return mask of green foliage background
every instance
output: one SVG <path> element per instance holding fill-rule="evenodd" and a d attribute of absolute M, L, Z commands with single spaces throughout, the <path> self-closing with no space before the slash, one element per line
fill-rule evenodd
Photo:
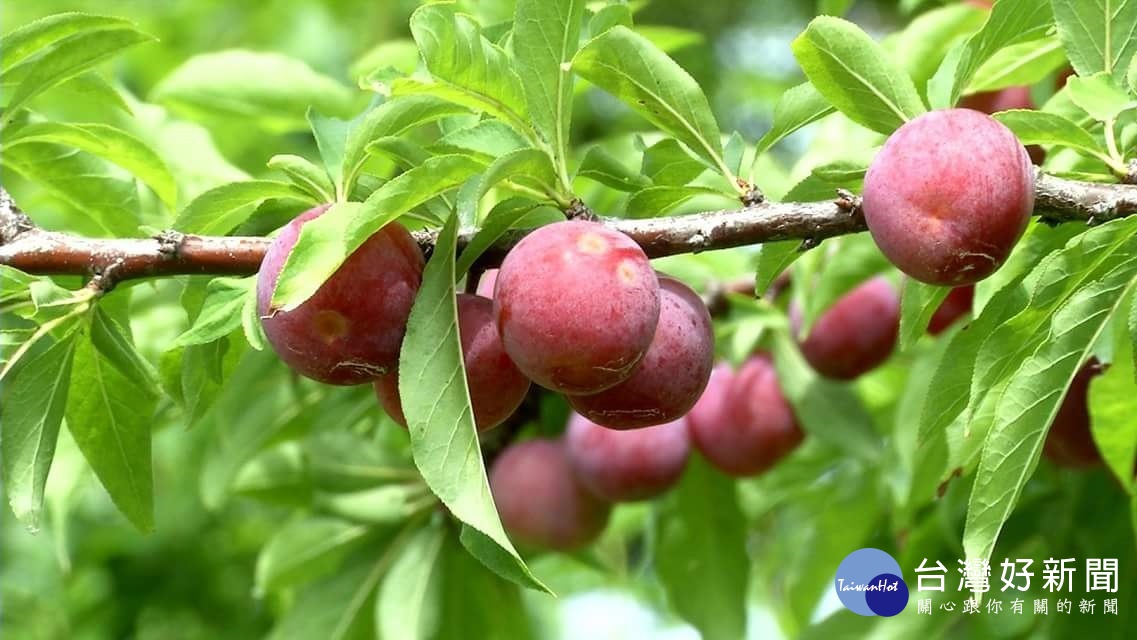
<path fill-rule="evenodd" d="M 807 445 L 762 478 L 730 482 L 694 459 L 680 486 L 656 503 L 621 507 L 601 542 L 581 554 L 514 557 L 482 534 L 442 517 L 428 486 L 461 502 L 469 485 L 448 485 L 454 469 L 415 470 L 411 449 L 429 437 L 412 415 L 411 441 L 378 411 L 370 389 L 331 389 L 291 376 L 259 342 L 248 312 L 249 279 L 181 278 L 124 285 L 97 303 L 71 299 L 75 279 L 29 280 L 5 269 L 0 304 L 32 296 L 36 313 L 63 299 L 89 317 L 81 338 L 34 346 L 19 367 L 58 374 L 104 397 L 59 395 L 49 376 L 12 376 L 1 392 L 6 417 L 65 416 L 39 512 L 34 478 L 4 478 L 17 519 L 3 511 L 0 634 L 12 638 L 647 637 L 763 638 L 1068 637 L 1075 631 L 1122 638 L 1137 616 L 1131 477 L 1057 471 L 1017 442 L 1040 442 L 1042 416 L 1015 413 L 1000 398 L 1038 399 L 1044 409 L 1089 353 L 1115 364 L 1094 386 L 1095 433 L 1113 470 L 1128 470 L 1134 451 L 1131 289 L 1134 277 L 1131 219 L 1095 227 L 1033 225 L 1009 265 L 978 289 L 979 316 L 969 329 L 927 340 L 915 320 L 937 304 L 943 292 L 906 284 L 903 349 L 884 367 L 849 386 L 814 378 L 789 342 L 783 309 L 739 297 L 716 327 L 720 355 L 737 363 L 760 344 L 776 353 L 781 380 L 811 435 Z M 96 236 L 124 236 L 171 227 L 204 233 L 264 234 L 345 184 L 383 198 L 338 205 L 324 233 L 361 239 L 370 232 L 342 221 L 402 215 L 413 226 L 479 222 L 488 229 L 547 219 L 548 207 L 485 195 L 525 174 L 516 194 L 562 194 L 565 176 L 504 119 L 479 123 L 454 108 L 408 97 L 373 120 L 354 163 L 329 150 L 341 124 L 369 106 L 369 90 L 415 70 L 418 53 L 411 38 L 416 1 L 42 2 L 0 4 L 0 25 L 5 33 L 43 16 L 77 10 L 127 19 L 158 41 L 141 44 L 30 102 L 39 122 L 20 122 L 13 135 L 51 139 L 5 145 L 3 184 L 42 226 Z M 570 187 L 598 212 L 631 217 L 733 206 L 734 195 L 722 172 L 749 176 L 774 199 L 826 200 L 837 186 L 857 188 L 872 152 L 903 118 L 955 102 L 962 92 L 1028 83 L 1043 111 L 999 115 L 1025 142 L 1048 145 L 1048 172 L 1108 181 L 1137 140 L 1129 65 L 1107 66 L 1134 56 L 1125 40 L 1103 60 L 1085 2 L 1002 0 L 1001 29 L 978 32 L 983 15 L 951 2 L 661 1 L 634 4 L 636 30 L 611 30 L 577 58 L 576 73 L 601 87 L 616 86 L 603 65 L 651 42 L 691 74 L 715 114 L 691 106 L 695 134 L 661 120 L 656 131 L 631 107 L 640 95 L 575 88 L 568 165 L 580 168 Z M 832 573 L 848 551 L 868 545 L 891 551 L 907 572 L 926 558 L 948 565 L 950 593 L 958 558 L 991 557 L 995 590 L 1001 558 L 1033 558 L 1036 575 L 1026 615 L 957 613 L 905 614 L 889 620 L 860 618 L 832 603 Z M 794 243 L 660 260 L 658 266 L 697 287 L 757 276 L 760 290 L 791 261 L 807 323 L 863 278 L 890 269 L 863 233 L 800 255 Z M 1031 615 L 1046 558 L 1088 558 L 1120 559 L 1119 615 Z M 333 251 L 307 251 L 278 297 L 298 302 L 343 256 L 339 243 Z M 514 16 L 512 0 L 459 2 L 491 38 Z M 444 300 L 473 257 L 434 262 L 431 295 Z M 4 314 L 4 357 L 44 317 Z M 526 433 L 558 433 L 567 407 L 549 398 Z M 58 130 L 50 122 L 111 124 L 143 142 L 161 162 L 95 125 Z M 404 362 L 425 382 L 446 375 L 447 362 Z M 1055 96 L 1053 77 L 1069 58 L 1081 77 Z M 447 319 L 426 317 L 418 340 L 437 343 Z M 1137 25 L 1137 3 L 1122 1 L 1114 20 Z M 357 181 L 322 174 L 317 164 L 374 177 Z M 479 559 L 516 582 L 549 587 L 559 600 L 486 571 Z M 0 93 L 10 105 L 18 76 L 0 76 Z M 681 74 L 672 74 L 661 87 L 684 98 Z M 93 138 L 114 147 L 102 155 L 81 142 Z M 446 77 L 445 63 L 427 55 L 433 76 Z M 853 25 L 813 16 L 847 12 Z M 485 511 L 465 500 L 471 526 Z M 420 11 L 425 27 L 450 22 Z M 1018 500 L 986 501 L 1011 490 Z"/>

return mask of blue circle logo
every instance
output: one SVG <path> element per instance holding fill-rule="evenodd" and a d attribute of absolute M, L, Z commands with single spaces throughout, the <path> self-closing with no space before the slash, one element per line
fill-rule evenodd
<path fill-rule="evenodd" d="M 858 615 L 891 617 L 903 611 L 909 601 L 909 590 L 903 579 L 900 565 L 887 553 L 877 548 L 863 548 L 849 554 L 840 564 L 837 570 L 834 585 L 837 595 L 844 606 Z"/>

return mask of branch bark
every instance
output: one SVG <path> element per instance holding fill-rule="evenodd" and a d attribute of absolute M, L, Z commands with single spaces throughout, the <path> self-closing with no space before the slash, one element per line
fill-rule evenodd
<path fill-rule="evenodd" d="M 20 211 L 7 192 L 0 189 L 0 263 L 36 275 L 82 275 L 100 279 L 100 289 L 107 290 L 120 281 L 139 278 L 180 275 L 255 275 L 270 241 L 264 237 L 204 236 L 167 232 L 153 238 L 121 239 L 95 239 L 41 229 Z M 786 240 L 801 240 L 805 249 L 827 238 L 866 231 L 859 198 L 843 192 L 831 201 L 808 203 L 762 203 L 738 209 L 638 220 L 606 219 L 602 222 L 634 239 L 653 258 Z M 1089 183 L 1037 173 L 1034 214 L 1051 223 L 1078 221 L 1095 224 L 1137 213 L 1137 185 Z M 479 261 L 479 267 L 496 265 L 527 232 L 520 230 L 505 235 Z M 434 231 L 415 232 L 415 237 L 424 251 L 429 251 L 437 240 Z M 475 233 L 470 230 L 459 237 L 459 247 L 464 249 Z"/>

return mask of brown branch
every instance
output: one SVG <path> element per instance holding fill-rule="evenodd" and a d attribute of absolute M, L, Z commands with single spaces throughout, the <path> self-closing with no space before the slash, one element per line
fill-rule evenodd
<path fill-rule="evenodd" d="M 199 236 L 171 232 L 147 239 L 94 239 L 36 228 L 0 188 L 0 263 L 37 275 L 71 274 L 100 277 L 100 289 L 107 290 L 117 282 L 144 277 L 182 275 L 251 275 L 256 272 L 270 241 L 263 237 Z M 806 248 L 828 238 L 867 230 L 858 198 L 842 190 L 833 201 L 809 203 L 784 203 L 762 202 L 745 208 L 639 220 L 605 219 L 603 223 L 630 236 L 653 258 L 786 240 L 800 240 Z M 1036 182 L 1036 214 L 1049 222 L 1083 221 L 1093 225 L 1137 213 L 1137 185 L 1103 184 L 1069 180 L 1039 173 Z M 507 234 L 480 259 L 479 267 L 497 265 L 511 247 L 527 233 L 522 229 Z M 434 231 L 415 232 L 416 241 L 428 251 L 437 239 Z M 464 247 L 474 235 L 471 231 L 459 237 L 459 248 Z"/>

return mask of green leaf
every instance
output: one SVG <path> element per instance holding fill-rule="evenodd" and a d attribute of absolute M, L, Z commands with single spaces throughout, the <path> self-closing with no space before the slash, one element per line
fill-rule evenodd
<path fill-rule="evenodd" d="M 4 122 L 8 120 L 32 98 L 80 74 L 129 47 L 155 39 L 153 37 L 130 28 L 123 29 L 83 31 L 56 43 L 53 48 L 29 62 L 22 80 L 10 93 L 4 112 Z"/>
<path fill-rule="evenodd" d="M 296 188 L 303 192 L 314 202 L 329 203 L 335 200 L 335 186 L 326 171 L 318 167 L 306 159 L 292 154 L 279 154 L 271 157 L 267 164 L 269 168 L 278 170 L 286 174 Z"/>
<path fill-rule="evenodd" d="M 405 483 L 393 483 L 352 492 L 324 494 L 317 496 L 316 503 L 328 512 L 357 521 L 375 524 L 394 524 L 405 520 L 409 517 L 434 503 L 425 485 L 417 480 Z"/>
<path fill-rule="evenodd" d="M 770 287 L 776 278 L 780 275 L 802 254 L 800 242 L 795 240 L 769 243 L 765 243 L 759 246 L 755 279 L 755 292 L 760 295 L 764 294 Z"/>
<path fill-rule="evenodd" d="M 519 0 L 516 5 L 512 42 L 515 64 L 523 86 L 534 128 L 549 140 L 554 164 L 563 175 L 567 176 L 567 161 L 570 143 L 570 126 L 572 110 L 573 78 L 569 65 L 579 46 L 581 23 L 583 19 L 585 0 Z"/>
<path fill-rule="evenodd" d="M 118 509 L 141 531 L 153 530 L 153 482 L 151 466 L 151 429 L 153 413 L 157 405 L 157 396 L 122 373 L 98 351 L 90 340 L 82 339 L 77 343 L 71 379 L 72 390 L 67 400 L 66 415 L 68 427 L 76 443 Z"/>
<path fill-rule="evenodd" d="M 5 138 L 6 145 L 10 146 L 33 141 L 68 145 L 93 154 L 124 168 L 147 184 L 167 206 L 173 208 L 176 204 L 176 185 L 173 177 L 164 162 L 150 147 L 133 135 L 111 126 L 100 124 L 81 124 L 50 122 L 38 122 L 23 126 Z"/>
<path fill-rule="evenodd" d="M 1080 0 L 1052 0 L 1054 16 L 1059 35 L 1069 57 L 1071 64 L 1079 76 L 1089 76 L 1098 72 L 1104 72 L 1119 79 L 1126 71 L 1137 50 L 1137 38 L 1133 37 L 1137 29 L 1137 3 L 1127 0 L 1103 0 L 1092 2 Z"/>
<path fill-rule="evenodd" d="M 731 203 L 737 203 L 731 197 L 719 191 L 705 187 L 695 186 L 672 187 L 668 186 L 654 186 L 638 191 L 629 198 L 626 207 L 626 216 L 630 218 L 650 218 L 666 215 L 677 207 L 697 196 L 708 195 L 721 197 L 727 200 L 727 207 Z"/>
<path fill-rule="evenodd" d="M 241 314 L 241 328 L 248 343 L 255 351 L 263 351 L 267 344 L 267 339 L 264 333 L 259 314 L 257 310 L 256 290 L 254 286 L 249 288 L 246 294 Z"/>
<path fill-rule="evenodd" d="M 170 348 L 174 348 L 212 342 L 228 335 L 241 326 L 244 305 L 247 298 L 255 295 L 255 276 L 246 278 L 214 278 L 209 282 L 201 309 L 192 325 L 175 340 Z"/>
<path fill-rule="evenodd" d="M 29 143 L 13 146 L 4 145 L 0 152 L 0 165 L 29 181 L 64 204 L 68 215 L 69 230 L 92 235 L 104 235 L 127 237 L 135 234 L 138 225 L 139 207 L 137 187 L 134 181 L 123 179 L 104 161 L 74 149 L 51 144 Z"/>
<path fill-rule="evenodd" d="M 1131 93 L 1137 93 L 1137 56 L 1131 60 L 1126 77 L 1127 84 Z"/>
<path fill-rule="evenodd" d="M 708 166 L 694 157 L 675 139 L 666 138 L 645 149 L 642 160 L 641 173 L 652 181 L 657 186 L 685 186 L 707 170 Z"/>
<path fill-rule="evenodd" d="M 838 110 L 855 122 L 881 133 L 888 134 L 908 120 L 923 113 L 926 109 L 914 85 L 904 72 L 888 60 L 880 46 L 855 25 L 840 18 L 821 16 L 813 20 L 806 29 L 792 44 L 793 53 L 815 89 Z"/>
<path fill-rule="evenodd" d="M 984 440 L 968 511 L 963 546 L 969 558 L 989 559 L 1001 530 L 1037 463 L 1049 426 L 1076 371 L 1085 363 L 1094 344 L 1108 323 L 1109 318 L 1137 281 L 1137 244 L 1132 235 L 1134 222 L 1120 219 L 1077 236 L 1067 247 L 1044 260 L 1022 283 L 1030 295 L 1026 309 L 991 332 L 979 355 L 972 391 L 972 415 L 979 415 L 967 425 Z M 985 399 L 993 408 L 990 427 L 984 424 L 983 406 L 976 403 L 978 391 L 998 386 L 1002 392 L 987 392 Z M 997 296 L 981 316 L 999 301 Z"/>
<path fill-rule="evenodd" d="M 487 216 L 481 227 L 463 250 L 456 264 L 456 274 L 465 274 L 483 253 L 492 246 L 511 229 L 541 205 L 530 200 L 519 198 L 512 198 L 498 203 Z"/>
<path fill-rule="evenodd" d="M 437 640 L 528 640 L 536 636 L 521 595 L 521 590 L 514 584 L 500 578 L 480 564 L 451 535 L 446 537 L 440 557 L 441 612 Z"/>
<path fill-rule="evenodd" d="M 577 171 L 577 177 L 587 178 L 621 191 L 630 192 L 650 186 L 650 180 L 626 167 L 620 160 L 599 146 L 593 146 L 588 149 Z"/>
<path fill-rule="evenodd" d="M 1123 111 L 1137 107 L 1137 102 L 1118 86 L 1115 80 L 1107 74 L 1101 73 L 1090 76 L 1071 76 L 1067 82 L 1067 92 L 1072 102 L 1096 120 L 1103 122 L 1114 121 Z"/>
<path fill-rule="evenodd" d="M 269 592 L 327 575 L 334 571 L 350 551 L 366 538 L 369 530 L 368 526 L 333 518 L 321 517 L 311 517 L 293 521 L 281 528 L 271 537 L 258 554 L 255 572 L 255 595 L 262 597 Z"/>
<path fill-rule="evenodd" d="M 100 307 L 95 307 L 92 312 L 91 339 L 99 354 L 117 369 L 119 373 L 144 390 L 147 395 L 158 395 L 160 391 L 157 372 L 152 365 L 139 354 L 128 336 L 128 332 Z"/>
<path fill-rule="evenodd" d="M 224 184 L 204 192 L 191 201 L 176 217 L 173 228 L 183 232 L 206 235 L 227 233 L 248 218 L 259 204 L 268 199 L 283 198 L 307 201 L 310 195 L 288 183 L 264 180 L 252 180 Z"/>
<path fill-rule="evenodd" d="M 507 53 L 483 37 L 476 22 L 468 16 L 457 12 L 453 3 L 436 3 L 422 6 L 413 13 L 410 19 L 410 29 L 431 74 L 442 90 L 434 93 L 429 86 L 410 80 L 397 80 L 392 87 L 393 96 L 405 91 L 416 93 L 425 91 L 471 108 L 485 112 L 507 123 L 528 139 L 535 137 L 522 84 Z"/>
<path fill-rule="evenodd" d="M 367 112 L 349 132 L 343 155 L 343 181 L 349 190 L 355 183 L 367 159 L 366 147 L 377 140 L 403 134 L 415 127 L 445 117 L 468 113 L 466 108 L 430 94 L 403 97 L 387 101 Z"/>
<path fill-rule="evenodd" d="M 457 186 L 483 169 L 482 165 L 466 156 L 447 155 L 434 157 L 384 184 L 369 196 L 364 203 L 343 202 L 333 205 L 327 212 L 303 226 L 297 243 L 289 254 L 278 280 L 272 299 L 273 308 L 292 309 L 307 300 L 342 264 L 356 250 L 377 231 L 408 211 Z"/>
<path fill-rule="evenodd" d="M 0 386 L 0 458 L 4 488 L 10 505 L 17 518 L 32 530 L 38 530 L 46 482 L 53 458 L 61 421 L 67 401 L 76 338 L 73 332 L 43 349 L 34 349 L 16 365 L 9 381 Z"/>
<path fill-rule="evenodd" d="M 898 347 L 901 351 L 911 348 L 927 331 L 928 325 L 936 311 L 950 292 L 952 288 L 929 285 L 909 278 L 904 281 L 901 300 L 900 330 L 899 334 Z"/>
<path fill-rule="evenodd" d="M 458 197 L 458 209 L 462 219 L 473 221 L 480 201 L 491 189 L 502 181 L 511 180 L 527 184 L 532 182 L 542 191 L 548 193 L 554 190 L 555 170 L 548 155 L 531 148 L 523 148 L 498 157 L 485 171 L 477 181 L 477 188 L 472 190 L 467 198 Z"/>
<path fill-rule="evenodd" d="M 338 186 L 336 192 L 338 196 L 342 196 L 349 191 L 344 180 L 344 172 L 347 140 L 350 132 L 362 116 L 352 120 L 348 120 L 326 115 L 315 109 L 309 108 L 306 113 L 306 120 L 316 142 L 321 159 L 333 183 Z"/>
<path fill-rule="evenodd" d="M 697 155 L 718 168 L 724 177 L 733 185 L 735 178 L 722 159 L 720 131 L 707 99 L 700 86 L 686 71 L 644 37 L 623 26 L 614 26 L 585 45 L 577 54 L 572 63 L 572 70 L 599 87 L 611 93 L 649 121 L 684 143 Z"/>
<path fill-rule="evenodd" d="M 960 2 L 932 8 L 916 16 L 899 32 L 883 39 L 882 45 L 890 55 L 909 75 L 923 96 L 929 80 L 952 47 L 975 32 L 983 23 L 988 13 L 966 2 Z"/>
<path fill-rule="evenodd" d="M 1112 361 L 1104 373 L 1094 378 L 1089 387 L 1089 403 L 1093 438 L 1107 465 L 1121 484 L 1132 495 L 1135 489 L 1133 473 L 1134 460 L 1137 455 L 1137 423 L 1132 419 L 1137 413 L 1137 395 L 1132 392 L 1134 381 L 1137 377 L 1134 362 L 1133 336 L 1137 334 L 1137 307 L 1132 303 L 1137 297 L 1131 297 L 1128 307 L 1121 307 L 1114 319 L 1114 351 Z"/>
<path fill-rule="evenodd" d="M 997 113 L 994 118 L 1008 127 L 1024 145 L 1038 144 L 1067 146 L 1079 150 L 1100 158 L 1106 155 L 1105 149 L 1091 134 L 1072 121 L 1062 116 L 1047 112 L 1031 110 L 1011 110 Z"/>
<path fill-rule="evenodd" d="M 746 556 L 746 523 L 738 504 L 734 481 L 714 470 L 699 455 L 692 455 L 680 482 L 666 498 L 656 519 L 657 527 L 653 559 L 671 606 L 683 618 L 694 626 L 706 640 L 733 640 L 746 637 L 747 597 L 749 578 L 749 563 L 737 561 Z"/>
<path fill-rule="evenodd" d="M 627 4 L 610 4 L 595 10 L 589 21 L 588 32 L 590 39 L 598 36 L 615 26 L 620 25 L 629 28 L 634 28 L 632 11 Z"/>
<path fill-rule="evenodd" d="M 64 39 L 79 33 L 114 30 L 135 30 L 134 25 L 128 21 L 116 18 L 73 12 L 52 15 L 36 20 L 12 30 L 0 38 L 0 73 L 5 72 L 29 58 L 44 51 L 48 47 Z"/>
<path fill-rule="evenodd" d="M 928 84 L 928 99 L 933 109 L 941 109 L 955 105 L 964 87 L 968 85 L 980 67 L 989 59 L 1005 47 L 1021 42 L 1039 39 L 1045 36 L 1054 22 L 1050 3 L 1036 0 L 1000 0 L 992 8 L 983 27 L 964 42 L 950 51 Z"/>
<path fill-rule="evenodd" d="M 457 153 L 477 154 L 482 156 L 486 164 L 508 153 L 531 147 L 524 139 L 509 126 L 500 121 L 491 119 L 481 121 L 471 126 L 451 131 L 430 146 L 430 151 L 436 154 Z M 545 163 L 551 166 L 552 159 Z"/>
<path fill-rule="evenodd" d="M 807 82 L 796 86 L 783 93 L 774 108 L 772 128 L 757 142 L 756 154 L 761 154 L 769 150 L 776 144 L 801 128 L 834 112 L 835 108 L 829 102 L 813 85 Z"/>
<path fill-rule="evenodd" d="M 271 131 L 301 131 L 307 128 L 306 115 L 309 109 L 337 117 L 350 117 L 356 109 L 357 93 L 329 77 L 315 71 L 305 63 L 281 54 L 233 49 L 194 56 L 169 73 L 151 92 L 151 100 L 164 104 L 179 112 L 192 116 L 219 116 L 253 121 Z"/>
<path fill-rule="evenodd" d="M 1066 56 L 1057 37 L 1052 36 L 1020 43 L 1006 47 L 995 54 L 978 68 L 967 87 L 967 93 L 991 91 L 1013 86 L 1032 85 L 1044 79 L 1066 63 Z"/>
<path fill-rule="evenodd" d="M 411 312 L 399 362 L 401 401 L 408 423 L 415 462 L 427 483 L 454 516 L 490 541 L 512 565 L 504 577 L 541 590 L 548 591 L 530 572 L 504 532 L 491 497 L 469 399 L 457 326 L 457 311 L 454 286 L 457 219 L 452 216 L 443 228 L 424 274 L 423 283 Z"/>
<path fill-rule="evenodd" d="M 444 527 L 436 525 L 421 528 L 407 542 L 398 558 L 394 561 L 381 584 L 376 598 L 375 621 L 378 637 L 403 640 L 425 640 L 433 638 L 437 629 L 441 612 L 441 564 L 440 559 L 446 534 Z"/>

